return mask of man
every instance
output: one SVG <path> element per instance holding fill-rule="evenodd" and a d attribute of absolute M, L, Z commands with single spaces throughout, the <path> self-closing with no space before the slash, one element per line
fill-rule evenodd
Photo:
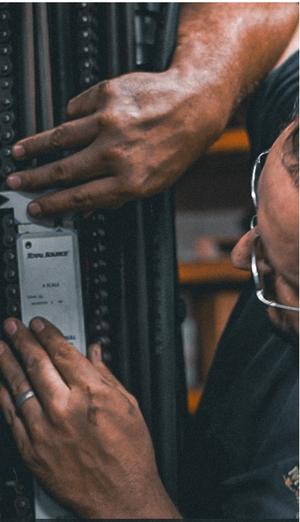
<path fill-rule="evenodd" d="M 33 319 L 29 330 L 16 319 L 10 318 L 5 323 L 6 332 L 22 360 L 24 370 L 4 342 L 0 343 L 0 369 L 7 385 L 0 388 L 1 405 L 25 462 L 46 488 L 62 503 L 84 517 L 99 518 L 179 518 L 179 513 L 168 497 L 161 483 L 157 472 L 153 450 L 147 429 L 135 400 L 111 374 L 102 363 L 99 346 L 90 347 L 89 361 L 79 354 L 52 325 L 42 318 Z M 298 194 L 297 162 L 298 122 L 292 122 L 277 139 L 269 152 L 263 170 L 259 172 L 260 161 L 255 165 L 252 184 L 252 193 L 256 210 L 256 218 L 250 231 L 243 236 L 233 251 L 233 262 L 241 268 L 252 269 L 257 285 L 258 297 L 268 303 L 268 314 L 273 324 L 283 333 L 296 336 L 298 331 Z M 22 394 L 31 389 L 35 392 L 16 409 L 14 401 Z M 81 369 L 79 376 L 76 369 L 79 365 Z M 256 457 L 255 447 L 251 459 Z"/>
<path fill-rule="evenodd" d="M 52 147 L 59 148 L 71 145 L 65 134 L 83 145 L 81 128 L 91 140 L 91 145 L 81 157 L 88 177 L 93 177 L 93 165 L 101 166 L 102 154 L 110 152 L 115 160 L 114 176 L 110 177 L 108 185 L 97 179 L 94 185 L 96 198 L 91 200 L 87 184 L 70 190 L 65 190 L 48 199 L 39 200 L 44 212 L 56 212 L 70 208 L 88 210 L 96 206 L 119 205 L 124 199 L 149 194 L 171 183 L 204 147 L 220 133 L 234 106 L 275 63 L 293 31 L 297 12 L 295 5 L 223 4 L 197 4 L 184 7 L 180 25 L 179 42 L 173 63 L 168 73 L 157 75 L 130 75 L 102 84 L 75 100 L 70 106 L 70 112 L 76 119 L 68 126 L 23 142 L 28 157 Z M 134 400 L 114 380 L 97 358 L 93 349 L 90 357 L 102 375 L 102 392 L 109 391 L 109 406 L 99 390 L 90 390 L 89 398 L 101 397 L 102 406 L 107 403 L 105 419 L 94 401 L 80 400 L 87 381 L 73 383 L 72 368 L 84 364 L 66 345 L 62 346 L 66 360 L 57 353 L 56 342 L 61 345 L 62 339 L 50 329 L 55 339 L 49 350 L 54 349 L 56 361 L 61 360 L 65 368 L 64 378 L 76 392 L 76 402 L 89 405 L 89 415 L 84 414 L 84 423 L 78 414 L 76 428 L 67 428 L 66 439 L 75 443 L 68 451 L 53 447 L 47 452 L 41 431 L 39 441 L 40 453 L 51 454 L 56 462 L 42 466 L 44 470 L 51 468 L 50 491 L 58 484 L 55 496 L 84 516 L 111 517 L 179 517 L 178 513 L 167 497 L 157 475 L 149 439 Z M 60 184 L 77 184 L 75 171 L 70 163 L 74 178 L 68 180 L 66 170 L 52 165 L 37 171 L 22 174 L 21 187 L 17 178 L 9 184 L 14 188 L 35 188 L 49 185 L 48 178 L 66 177 Z M 215 507 L 220 504 L 215 485 L 220 474 L 207 474 L 212 469 L 211 461 L 206 469 L 196 453 L 193 459 L 203 470 L 202 485 L 189 497 L 190 507 L 197 498 L 207 502 L 204 510 L 195 505 L 194 516 L 205 516 L 210 499 L 203 482 L 209 483 Z M 94 435 L 88 436 L 86 420 L 87 416 L 95 425 L 100 419 L 104 461 L 101 465 L 101 478 L 93 449 Z M 60 404 L 51 412 L 52 428 L 48 425 L 49 442 L 55 440 L 57 432 L 55 424 L 62 424 L 65 418 L 64 401 L 68 399 L 65 387 L 60 387 Z M 222 376 L 230 379 L 236 359 L 232 359 L 226 369 L 217 357 L 210 390 L 217 388 L 225 398 Z M 6 392 L 2 390 L 3 403 L 8 419 L 15 419 L 16 430 L 23 436 L 21 444 L 28 448 L 28 437 L 21 422 L 14 414 L 14 408 Z M 36 381 L 43 380 L 38 368 L 46 368 L 56 380 L 57 374 L 43 356 L 29 371 Z M 223 513 L 239 515 L 247 504 L 237 493 L 235 487 L 233 496 L 236 500 L 236 506 L 224 506 Z M 212 421 L 220 419 L 221 402 L 218 409 L 210 408 L 214 395 L 208 388 L 202 411 L 202 421 L 208 408 L 216 414 Z M 262 323 L 258 329 L 258 319 L 264 317 L 263 310 L 252 303 L 251 312 L 258 332 L 257 345 L 261 342 Z M 110 499 L 100 490 L 89 489 L 89 476 L 97 486 L 100 477 L 105 489 L 106 479 L 115 486 L 110 489 Z M 70 499 L 70 482 L 62 477 L 59 470 L 62 458 L 67 461 L 66 474 L 68 479 L 72 478 Z M 42 411 L 35 402 L 38 423 L 30 422 L 31 429 L 38 432 L 43 423 L 37 415 Z M 130 420 L 130 425 L 126 431 L 130 440 L 119 438 L 117 425 L 127 426 Z M 138 463 L 131 453 L 132 440 L 136 440 L 140 456 Z M 126 162 L 114 151 L 120 151 L 119 143 L 126 143 Z M 47 393 L 43 397 L 48 404 L 54 390 L 49 382 Z M 248 446 L 248 441 L 235 439 L 235 449 Z M 181 134 L 173 133 L 178 121 L 185 121 Z M 80 461 L 84 474 L 78 479 L 78 471 L 71 467 Z M 38 455 L 35 453 L 36 474 L 42 473 Z M 102 133 L 100 129 L 113 138 L 102 143 Z M 126 398 L 126 409 L 120 407 L 120 396 Z M 86 111 L 92 111 L 87 121 L 80 118 Z M 148 171 L 149 154 L 146 146 L 150 146 L 152 163 Z M 261 517 L 261 505 L 257 504 L 257 509 L 254 516 Z M 28 340 L 28 332 L 22 329 L 20 337 Z M 85 435 L 76 443 L 75 435 L 81 432 Z M 79 452 L 82 440 L 86 437 L 87 445 Z M 30 336 L 31 353 L 36 344 Z M 140 106 L 148 107 L 147 111 L 135 111 Z M 22 406 L 23 411 L 32 402 L 28 400 Z M 90 366 L 85 378 L 92 379 Z M 136 136 L 141 133 L 144 139 L 136 141 Z M 247 418 L 253 432 L 253 419 Z M 17 156 L 25 157 L 20 148 Z M 17 371 L 12 379 L 21 378 Z M 267 329 L 264 339 L 272 334 Z M 115 463 L 112 467 L 109 451 Z M 160 125 L 148 126 L 149 121 Z M 210 438 L 209 430 L 205 430 L 206 436 Z M 192 59 L 186 61 L 187 52 Z M 87 132 L 86 122 L 92 134 Z M 199 437 L 198 450 L 202 442 Z M 126 455 L 126 463 L 121 461 Z M 132 492 L 135 500 L 132 505 Z"/>
<path fill-rule="evenodd" d="M 298 461 L 298 226 L 298 189 L 293 164 L 297 162 L 298 153 L 296 143 L 294 160 L 288 152 L 291 140 L 284 144 L 277 165 L 269 163 L 270 155 L 284 137 L 284 133 L 275 143 L 270 152 L 257 189 L 254 201 L 257 206 L 257 218 L 252 220 L 252 228 L 240 241 L 233 252 L 233 262 L 240 268 L 252 268 L 257 285 L 257 295 L 253 295 L 251 287 L 243 293 L 223 335 L 210 373 L 203 400 L 193 426 L 187 446 L 189 454 L 184 484 L 187 498 L 185 509 L 187 513 L 206 518 L 295 518 L 297 513 Z M 294 475 L 293 488 L 287 488 L 287 481 L 290 474 Z M 279 168 L 281 157 L 283 164 L 289 157 L 289 167 Z M 256 176 L 261 166 L 259 161 L 256 165 Z M 290 226 L 284 230 L 287 216 Z M 264 303 L 269 303 L 267 316 Z M 286 183 L 281 183 L 284 172 Z"/>

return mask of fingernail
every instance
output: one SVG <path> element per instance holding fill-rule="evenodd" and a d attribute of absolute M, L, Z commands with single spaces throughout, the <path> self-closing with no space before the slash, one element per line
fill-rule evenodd
<path fill-rule="evenodd" d="M 10 320 L 5 321 L 4 327 L 7 334 L 10 335 L 14 335 L 17 330 L 17 324 L 14 320 L 8 319 Z"/>
<path fill-rule="evenodd" d="M 39 204 L 35 202 L 33 202 L 29 204 L 28 209 L 29 214 L 33 216 L 37 216 L 41 214 L 42 212 L 41 208 Z"/>
<path fill-rule="evenodd" d="M 4 342 L 0 341 L 0 356 L 3 352 L 4 353 L 6 346 Z"/>
<path fill-rule="evenodd" d="M 32 320 L 30 325 L 32 330 L 37 333 L 39 333 L 45 328 L 45 324 L 44 323 L 41 319 L 37 318 Z"/>
<path fill-rule="evenodd" d="M 19 158 L 23 157 L 25 154 L 25 148 L 21 145 L 14 145 L 12 148 L 12 152 L 14 156 L 14 157 Z"/>
<path fill-rule="evenodd" d="M 9 187 L 13 189 L 17 189 L 20 188 L 21 184 L 21 179 L 19 176 L 13 175 L 11 176 L 10 176 L 6 179 L 6 183 Z"/>

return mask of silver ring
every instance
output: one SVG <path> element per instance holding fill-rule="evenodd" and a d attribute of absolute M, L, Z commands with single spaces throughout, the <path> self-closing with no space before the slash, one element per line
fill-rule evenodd
<path fill-rule="evenodd" d="M 15 400 L 15 404 L 17 408 L 20 408 L 23 403 L 27 400 L 33 397 L 35 397 L 35 394 L 33 390 L 32 389 L 28 389 L 28 390 L 19 395 Z"/>

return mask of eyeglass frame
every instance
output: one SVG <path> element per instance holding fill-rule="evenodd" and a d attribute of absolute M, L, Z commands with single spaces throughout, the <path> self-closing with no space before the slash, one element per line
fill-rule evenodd
<path fill-rule="evenodd" d="M 257 237 L 254 239 L 251 254 L 251 270 L 253 279 L 255 285 L 256 295 L 260 302 L 268 306 L 275 308 L 283 309 L 288 311 L 299 312 L 299 307 L 292 306 L 280 304 L 275 301 L 267 299 L 264 295 L 264 290 L 260 280 L 255 249 L 255 241 L 260 238 L 258 234 Z M 257 175 L 259 166 L 261 169 L 258 174 L 260 175 L 262 169 L 261 162 L 263 157 L 267 157 L 269 150 L 268 150 L 261 153 L 257 158 L 254 164 L 252 172 L 251 181 L 251 195 L 252 199 L 255 209 L 257 209 L 258 201 L 256 190 L 258 176 Z M 257 215 L 255 214 L 251 219 L 250 226 L 250 230 L 255 230 Z"/>

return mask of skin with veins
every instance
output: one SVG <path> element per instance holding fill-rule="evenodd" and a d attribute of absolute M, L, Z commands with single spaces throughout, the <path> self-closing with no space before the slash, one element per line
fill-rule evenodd
<path fill-rule="evenodd" d="M 15 157 L 21 159 L 33 157 L 52 151 L 82 147 L 79 152 L 50 164 L 14 174 L 7 179 L 10 188 L 33 192 L 53 188 L 58 189 L 39 198 L 29 206 L 29 213 L 36 215 L 62 213 L 69 210 L 87 211 L 102 207 L 117 207 L 132 199 L 147 197 L 172 185 L 187 168 L 222 132 L 235 107 L 276 63 L 289 42 L 297 24 L 298 6 L 292 3 L 199 3 L 182 5 L 177 43 L 172 63 L 167 71 L 160 73 L 131 73 L 96 85 L 69 102 L 68 110 L 70 121 L 58 127 L 19 142 L 13 149 Z"/>

